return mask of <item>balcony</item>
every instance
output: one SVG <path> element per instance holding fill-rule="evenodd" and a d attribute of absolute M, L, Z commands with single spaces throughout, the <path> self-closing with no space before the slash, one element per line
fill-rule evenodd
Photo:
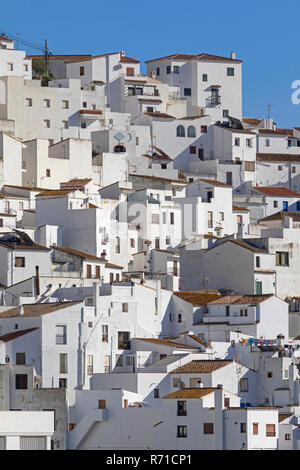
<path fill-rule="evenodd" d="M 216 106 L 221 104 L 221 95 L 217 94 L 213 94 L 207 98 L 208 102 L 209 105 L 212 106 Z"/>

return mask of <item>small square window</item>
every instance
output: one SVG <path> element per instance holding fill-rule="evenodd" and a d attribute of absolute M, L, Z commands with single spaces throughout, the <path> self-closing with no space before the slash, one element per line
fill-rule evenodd
<path fill-rule="evenodd" d="M 246 423 L 240 423 L 240 432 L 242 433 L 246 433 Z"/>
<path fill-rule="evenodd" d="M 190 154 L 196 154 L 196 146 L 190 146 L 189 148 Z"/>
<path fill-rule="evenodd" d="M 208 80 L 208 75 L 206 74 L 202 74 L 202 80 L 203 82 L 207 82 Z"/>
<path fill-rule="evenodd" d="M 228 67 L 227 70 L 227 76 L 234 76 L 234 68 L 232 67 Z"/>
<path fill-rule="evenodd" d="M 184 88 L 184 96 L 191 96 L 191 88 Z"/>
<path fill-rule="evenodd" d="M 80 66 L 80 76 L 83 76 L 84 74 L 84 66 Z"/>

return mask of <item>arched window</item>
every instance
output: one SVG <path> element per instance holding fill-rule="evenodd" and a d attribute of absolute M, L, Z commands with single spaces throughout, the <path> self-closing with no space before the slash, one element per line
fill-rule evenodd
<path fill-rule="evenodd" d="M 189 126 L 187 132 L 187 136 L 190 137 L 196 137 L 196 130 L 194 126 Z"/>
<path fill-rule="evenodd" d="M 114 152 L 117 153 L 121 153 L 126 152 L 126 148 L 121 144 L 119 144 L 114 147 Z"/>
<path fill-rule="evenodd" d="M 184 126 L 180 125 L 178 126 L 177 127 L 177 137 L 185 137 L 185 130 Z"/>

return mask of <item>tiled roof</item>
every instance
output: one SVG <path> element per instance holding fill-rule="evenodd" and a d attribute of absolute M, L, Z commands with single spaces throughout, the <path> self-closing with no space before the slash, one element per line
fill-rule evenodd
<path fill-rule="evenodd" d="M 5 335 L 0 336 L 0 342 L 5 342 L 5 343 L 15 339 L 29 333 L 38 329 L 40 329 L 36 327 L 32 328 L 24 330 L 19 330 L 5 334 Z"/>
<path fill-rule="evenodd" d="M 286 154 L 266 153 L 257 153 L 256 158 L 257 161 L 261 161 L 280 162 L 300 162 L 300 154 L 293 154 L 295 155 L 290 154 Z"/>
<path fill-rule="evenodd" d="M 31 191 L 40 191 L 47 190 L 47 188 L 34 187 L 29 186 L 25 186 L 11 185 L 6 184 L 3 186 L 18 189 L 23 189 Z"/>
<path fill-rule="evenodd" d="M 167 395 L 163 396 L 163 399 L 177 399 L 181 398 L 190 399 L 195 399 L 202 398 L 212 393 L 216 390 L 216 388 L 210 387 L 205 387 L 201 388 L 183 388 Z"/>
<path fill-rule="evenodd" d="M 14 41 L 10 39 L 3 35 L 0 35 L 0 40 L 3 41 L 9 42 L 13 42 Z"/>
<path fill-rule="evenodd" d="M 270 196 L 276 196 L 295 197 L 299 197 L 300 199 L 300 193 L 298 193 L 287 188 L 283 187 L 270 187 L 272 186 L 264 187 L 260 187 L 256 186 L 252 188 L 254 190 Z"/>
<path fill-rule="evenodd" d="M 187 54 L 175 53 L 175 54 L 163 57 L 145 61 L 145 63 L 156 62 L 154 61 L 171 60 L 198 60 L 209 61 L 232 62 L 239 63 L 243 62 L 241 60 L 233 59 L 226 57 L 203 53 L 199 54 Z"/>
<path fill-rule="evenodd" d="M 120 54 L 120 52 L 113 52 L 115 53 L 110 53 L 102 54 L 94 56 L 87 56 L 80 58 L 76 58 L 72 60 L 67 61 L 67 63 L 73 63 L 86 61 L 93 60 L 99 58 L 108 56 L 113 55 Z"/>
<path fill-rule="evenodd" d="M 221 126 L 217 126 L 216 124 L 216 127 L 221 127 L 221 129 L 231 131 L 229 132 L 235 133 L 239 133 L 252 135 L 256 135 L 256 133 L 246 129 L 238 129 L 229 127 Z"/>
<path fill-rule="evenodd" d="M 138 97 L 138 99 L 140 102 L 151 103 L 162 103 L 162 100 L 160 98 L 156 98 L 152 99 L 150 97 L 148 98 Z"/>
<path fill-rule="evenodd" d="M 61 185 L 62 188 L 72 187 L 78 187 L 80 188 L 85 186 L 93 179 L 89 178 L 85 178 L 81 179 L 74 178 L 66 182 L 62 182 Z"/>
<path fill-rule="evenodd" d="M 182 180 L 168 179 L 168 178 L 152 176 L 152 175 L 129 174 L 130 177 L 139 178 L 148 179 L 156 181 L 160 181 L 170 183 L 177 183 L 184 184 L 188 183 L 184 180 Z"/>
<path fill-rule="evenodd" d="M 231 186 L 222 182 L 216 180 L 203 178 L 200 178 L 199 180 L 206 183 L 210 184 L 214 186 L 226 187 L 231 188 Z"/>
<path fill-rule="evenodd" d="M 208 117 L 208 115 L 195 115 L 193 116 L 188 116 L 180 118 L 178 119 L 183 120 L 194 120 L 206 117 Z"/>
<path fill-rule="evenodd" d="M 14 308 L 0 312 L 0 318 L 4 318 L 17 317 L 21 318 L 26 317 L 36 317 L 44 315 L 82 303 L 82 301 L 71 301 L 69 302 L 56 302 L 52 303 L 32 304 L 24 304 L 23 306 L 24 312 L 21 316 L 19 313 L 19 307 Z"/>
<path fill-rule="evenodd" d="M 257 125 L 262 121 L 256 118 L 242 118 L 242 122 L 244 122 L 251 125 Z"/>
<path fill-rule="evenodd" d="M 185 301 L 195 306 L 202 306 L 206 305 L 214 300 L 220 298 L 220 294 L 216 292 L 217 293 L 210 293 L 195 291 L 174 291 L 173 294 Z"/>
<path fill-rule="evenodd" d="M 15 217 L 18 215 L 14 214 L 0 213 L 0 216 L 3 217 Z"/>
<path fill-rule="evenodd" d="M 251 304 L 258 304 L 265 301 L 266 300 L 273 296 L 273 294 L 250 294 L 248 295 L 241 295 L 225 296 L 211 302 L 210 303 L 209 305 L 220 304 L 234 304 L 238 305 Z"/>
<path fill-rule="evenodd" d="M 185 374 L 198 373 L 211 373 L 222 368 L 231 364 L 235 361 L 232 360 L 193 360 L 186 364 L 171 371 L 170 374 L 182 374 L 187 373 Z"/>
<path fill-rule="evenodd" d="M 137 60 L 136 59 L 125 56 L 121 56 L 120 62 L 123 63 L 132 63 L 137 64 L 141 62 Z"/>
<path fill-rule="evenodd" d="M 232 205 L 232 208 L 233 212 L 249 212 L 249 209 L 242 207 L 234 205 Z"/>
<path fill-rule="evenodd" d="M 294 414 L 292 413 L 279 413 L 278 416 L 278 422 L 280 423 L 289 418 Z"/>
<path fill-rule="evenodd" d="M 49 190 L 43 191 L 40 193 L 36 195 L 36 197 L 40 197 L 55 196 L 67 195 L 75 191 L 73 190 L 75 189 L 63 189 L 59 190 Z"/>
<path fill-rule="evenodd" d="M 235 244 L 240 246 L 253 252 L 267 253 L 269 252 L 265 249 L 259 247 L 252 244 L 250 240 L 248 242 L 248 239 L 229 239 L 228 241 Z"/>
<path fill-rule="evenodd" d="M 143 341 L 147 342 L 152 343 L 158 344 L 163 346 L 172 347 L 176 349 L 199 349 L 195 346 L 192 346 L 184 344 L 176 343 L 167 339 L 159 338 L 135 338 L 136 340 Z"/>
<path fill-rule="evenodd" d="M 122 270 L 123 268 L 122 266 L 116 265 L 109 262 L 108 261 L 105 265 L 106 268 L 117 269 L 118 269 Z"/>
<path fill-rule="evenodd" d="M 58 246 L 53 246 L 51 247 L 55 250 L 61 251 L 72 255 L 78 256 L 84 259 L 88 259 L 102 262 L 106 262 L 107 261 L 103 258 L 100 258 L 94 255 L 88 254 L 88 253 L 77 250 L 71 248 Z"/>
<path fill-rule="evenodd" d="M 102 115 L 102 110 L 98 110 L 90 109 L 84 108 L 86 109 L 82 109 L 78 112 L 81 114 L 87 114 Z"/>
<path fill-rule="evenodd" d="M 171 119 L 176 119 L 176 118 L 172 116 L 165 113 L 153 112 L 154 113 L 149 112 L 145 112 L 144 114 L 154 118 Z"/>
<path fill-rule="evenodd" d="M 264 218 L 260 219 L 259 222 L 270 221 L 274 221 L 283 220 L 285 216 L 291 217 L 293 220 L 294 221 L 300 222 L 300 212 L 282 211 L 280 211 L 276 213 Z"/>

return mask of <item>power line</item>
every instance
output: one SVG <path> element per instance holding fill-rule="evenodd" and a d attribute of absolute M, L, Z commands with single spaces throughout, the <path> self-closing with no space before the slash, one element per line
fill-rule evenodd
<path fill-rule="evenodd" d="M 44 53 L 45 52 L 45 48 L 46 47 L 41 44 L 30 41 L 20 38 L 20 37 L 19 33 L 14 34 L 7 31 L 5 27 L 2 25 L 0 25 L 0 34 L 4 35 L 14 40 L 19 44 L 25 45 L 26 46 L 30 48 L 38 50 Z M 48 51 L 49 55 L 50 54 L 52 53 Z"/>

